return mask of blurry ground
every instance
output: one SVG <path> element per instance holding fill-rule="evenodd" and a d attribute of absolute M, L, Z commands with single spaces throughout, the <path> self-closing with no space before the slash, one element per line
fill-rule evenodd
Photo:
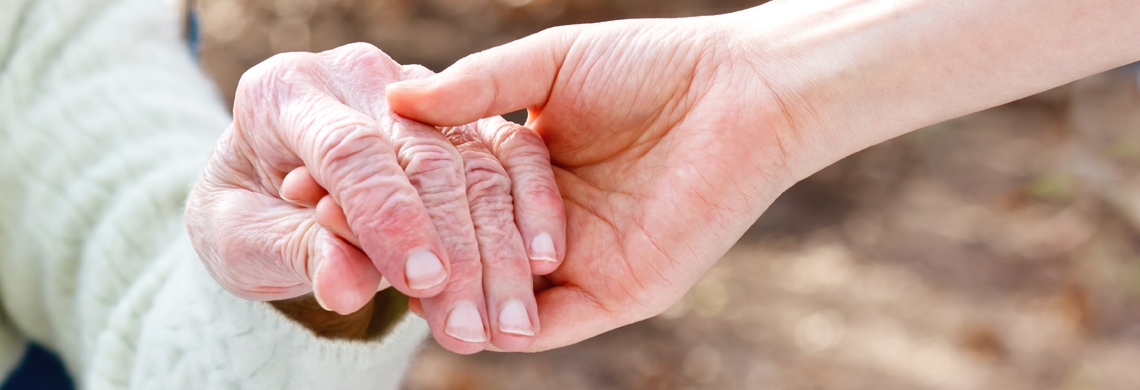
<path fill-rule="evenodd" d="M 412 367 L 406 389 L 956 389 L 1140 389 L 1140 100 L 1134 71 L 1121 69 L 1001 107 L 927 128 L 859 153 L 802 182 L 779 199 L 749 233 L 681 302 L 663 315 L 561 350 L 538 354 L 483 354 L 467 357 L 453 355 L 429 343 Z M 462 56 L 558 24 L 631 17 L 695 15 L 731 11 L 758 3 L 745 1 L 605 0 L 203 0 L 203 63 L 229 97 L 242 71 L 278 51 L 323 50 L 356 40 L 371 41 L 402 63 L 421 63 L 438 71 Z"/>

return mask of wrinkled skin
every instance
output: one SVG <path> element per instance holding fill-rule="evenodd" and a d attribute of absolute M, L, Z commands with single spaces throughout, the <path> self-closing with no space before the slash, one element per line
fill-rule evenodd
<path fill-rule="evenodd" d="M 387 83 L 430 75 L 423 67 L 401 67 L 370 44 L 354 44 L 322 53 L 290 53 L 277 56 L 246 72 L 239 85 L 232 124 L 220 139 L 189 202 L 185 217 L 194 246 L 211 275 L 226 289 L 239 297 L 255 300 L 283 300 L 312 293 L 323 308 L 343 314 L 358 312 L 386 282 L 406 295 L 423 299 L 423 309 L 439 343 L 459 353 L 472 353 L 491 346 L 511 351 L 529 348 L 540 328 L 532 286 L 532 274 L 546 274 L 556 269 L 565 252 L 565 216 L 544 145 L 536 133 L 496 117 L 442 130 L 402 118 L 389 111 L 383 92 Z M 447 321 L 452 310 L 462 304 L 479 314 L 454 330 Z M 514 327 L 501 324 L 500 310 L 512 305 Z M 543 248 L 533 248 L 537 235 L 552 237 Z"/>
<path fill-rule="evenodd" d="M 530 111 L 528 125 L 546 139 L 568 216 L 567 255 L 561 267 L 546 277 L 552 285 L 537 296 L 543 332 L 531 350 L 544 350 L 569 345 L 617 327 L 659 314 L 680 298 L 746 230 L 777 195 L 791 184 L 784 172 L 785 145 L 794 140 L 779 101 L 725 31 L 723 19 L 707 18 L 643 21 L 635 20 L 556 28 L 465 58 L 433 78 L 390 85 L 387 92 L 391 107 L 397 113 L 429 124 L 450 125 L 527 107 Z"/>

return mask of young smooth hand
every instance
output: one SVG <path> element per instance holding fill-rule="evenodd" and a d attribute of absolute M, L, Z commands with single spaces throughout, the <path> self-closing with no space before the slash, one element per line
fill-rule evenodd
<path fill-rule="evenodd" d="M 611 329 L 658 314 L 682 296 L 715 261 L 742 235 L 772 200 L 790 184 L 782 170 L 790 132 L 779 101 L 725 27 L 723 17 L 666 20 L 628 20 L 591 25 L 558 27 L 466 58 L 436 76 L 388 85 L 389 104 L 396 113 L 433 125 L 455 125 L 523 108 L 530 109 L 528 125 L 546 140 L 568 216 L 567 255 L 562 267 L 546 277 L 552 286 L 538 293 L 538 306 L 544 330 L 532 350 L 543 350 L 568 345 Z"/>
<path fill-rule="evenodd" d="M 795 182 L 856 151 L 921 127 L 1019 98 L 1140 59 L 1140 5 L 1134 0 L 1009 0 L 1005 1 L 871 0 L 775 0 L 751 9 L 727 15 L 681 19 L 632 20 L 555 28 L 466 58 L 434 77 L 388 85 L 388 99 L 394 112 L 429 124 L 453 125 L 522 108 L 530 109 L 529 126 L 545 137 L 567 209 L 568 225 L 567 257 L 562 267 L 547 277 L 553 286 L 537 295 L 544 331 L 532 349 L 557 348 L 659 313 L 683 294 L 731 246 L 778 195 Z"/>

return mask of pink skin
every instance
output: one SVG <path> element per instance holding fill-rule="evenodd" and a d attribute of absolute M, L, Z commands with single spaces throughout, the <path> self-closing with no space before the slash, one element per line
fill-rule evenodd
<path fill-rule="evenodd" d="M 544 331 L 532 350 L 554 349 L 659 313 L 677 300 L 759 215 L 777 193 L 791 183 L 768 181 L 782 176 L 781 113 L 773 98 L 749 67 L 734 63 L 719 30 L 690 20 L 663 21 L 624 21 L 597 25 L 559 27 L 464 59 L 434 78 L 390 85 L 387 92 L 392 109 L 404 116 L 437 125 L 463 123 L 488 115 L 529 107 L 531 117 L 527 124 L 547 140 L 558 184 L 567 208 L 568 235 L 566 258 L 561 267 L 546 277 L 554 286 L 538 293 L 538 308 Z"/>
<path fill-rule="evenodd" d="M 539 315 L 545 328 L 531 350 L 558 348 L 659 313 L 679 298 L 734 243 L 779 194 L 795 182 L 855 151 L 924 126 L 1022 97 L 1098 72 L 1140 60 L 1140 4 L 1133 0 L 954 0 L 777 0 L 735 14 L 681 19 L 633 20 L 554 28 L 465 58 L 433 78 L 390 84 L 386 93 L 393 110 L 406 117 L 445 127 L 524 108 L 530 110 L 529 126 L 546 139 L 567 213 L 566 261 L 547 278 L 552 285 L 538 294 Z"/>
<path fill-rule="evenodd" d="M 492 346 L 505 350 L 529 349 L 539 331 L 537 310 L 531 286 L 532 268 L 543 274 L 554 270 L 564 255 L 565 229 L 564 213 L 544 144 L 531 130 L 496 118 L 442 130 L 402 118 L 390 112 L 382 92 L 388 83 L 431 74 L 421 67 L 402 67 L 371 45 L 355 44 L 317 54 L 293 53 L 276 56 L 245 73 L 240 83 L 231 127 L 223 134 L 189 202 L 185 218 L 195 247 L 207 269 L 222 286 L 239 297 L 256 300 L 281 300 L 312 292 L 324 308 L 344 314 L 358 311 L 386 281 L 406 295 L 423 299 L 424 314 L 440 344 L 458 353 L 473 353 Z M 472 331 L 453 338 L 445 323 L 452 309 L 466 303 L 476 314 L 464 329 Z M 531 257 L 524 239 L 543 232 L 553 237 L 557 253 Z M 509 318 L 522 324 L 501 330 L 498 313 L 509 302 L 515 302 Z M 429 265 L 408 266 L 410 258 Z M 553 257 L 555 261 L 536 260 L 532 257 Z"/>

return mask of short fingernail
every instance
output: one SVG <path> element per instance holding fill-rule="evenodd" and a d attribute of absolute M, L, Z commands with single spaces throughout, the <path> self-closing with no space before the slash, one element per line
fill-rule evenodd
<path fill-rule="evenodd" d="M 392 84 L 397 88 L 416 89 L 425 88 L 429 87 L 433 85 L 437 82 L 437 77 L 435 76 L 419 79 L 407 80 L 395 83 Z"/>
<path fill-rule="evenodd" d="M 299 200 L 288 197 L 283 193 L 280 193 L 279 195 L 281 199 L 287 202 L 296 205 L 300 205 L 304 203 Z M 305 206 L 309 206 L 306 203 Z"/>
<path fill-rule="evenodd" d="M 546 233 L 538 234 L 532 241 L 531 246 L 531 259 L 540 261 L 557 262 L 557 256 L 552 237 Z"/>
<path fill-rule="evenodd" d="M 326 311 L 333 312 L 327 305 L 324 300 L 321 293 L 320 294 L 321 289 L 317 288 L 314 284 L 313 294 L 316 301 L 320 307 Z"/>
<path fill-rule="evenodd" d="M 499 327 L 501 332 L 517 335 L 526 336 L 533 336 L 535 335 L 532 323 L 524 305 L 518 301 L 509 301 L 501 310 L 499 316 Z"/>
<path fill-rule="evenodd" d="M 472 304 L 468 302 L 461 302 L 454 308 L 448 316 L 445 326 L 445 333 L 452 337 L 465 342 L 474 343 L 481 343 L 487 341 L 486 335 L 478 309 Z"/>
<path fill-rule="evenodd" d="M 432 252 L 425 250 L 419 250 L 410 254 L 407 261 L 405 271 L 408 286 L 417 290 L 423 290 L 432 288 L 440 284 L 446 279 L 447 275 L 445 268 L 439 258 Z"/>
<path fill-rule="evenodd" d="M 316 268 L 311 278 L 313 285 L 313 294 L 315 299 L 320 307 L 326 311 L 332 311 L 327 305 L 324 300 L 321 293 L 322 289 L 318 286 L 319 276 L 324 266 L 324 262 L 321 262 Z"/>

